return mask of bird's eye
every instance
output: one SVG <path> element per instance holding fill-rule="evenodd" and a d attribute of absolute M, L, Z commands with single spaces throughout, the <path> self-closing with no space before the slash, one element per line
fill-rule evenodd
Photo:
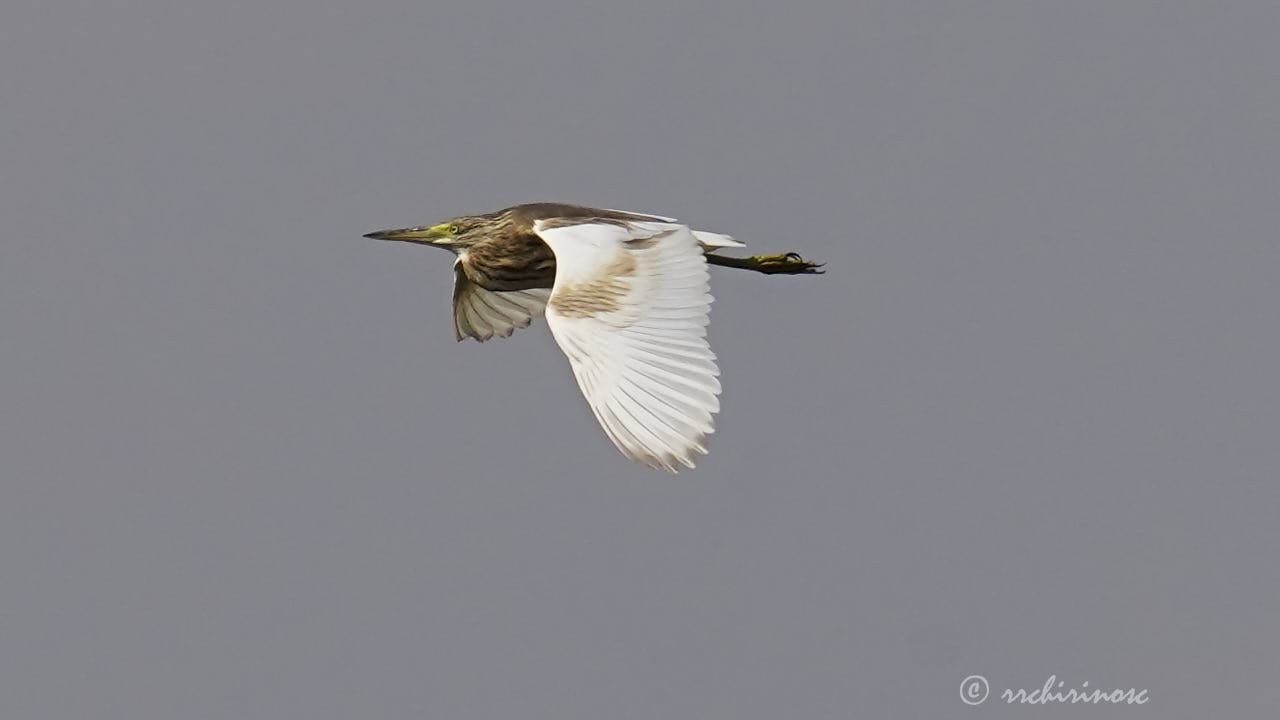
<path fill-rule="evenodd" d="M 450 225 L 449 230 L 450 234 L 458 234 L 460 231 L 459 227 L 456 225 Z"/>

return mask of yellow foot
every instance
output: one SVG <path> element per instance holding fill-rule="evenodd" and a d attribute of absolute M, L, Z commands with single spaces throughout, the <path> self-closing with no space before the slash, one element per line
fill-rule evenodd
<path fill-rule="evenodd" d="M 822 274 L 824 263 L 817 263 L 806 260 L 797 253 L 789 252 L 784 254 L 772 255 L 758 255 L 748 258 L 751 269 L 768 274 Z"/>

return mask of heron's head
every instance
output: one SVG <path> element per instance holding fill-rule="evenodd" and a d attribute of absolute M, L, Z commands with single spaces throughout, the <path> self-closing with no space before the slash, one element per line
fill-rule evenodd
<path fill-rule="evenodd" d="M 457 251 L 467 248 L 488 236 L 493 228 L 491 218 L 481 217 L 461 216 L 439 224 L 379 231 L 368 233 L 364 237 L 375 239 L 406 242 L 444 247 Z"/>

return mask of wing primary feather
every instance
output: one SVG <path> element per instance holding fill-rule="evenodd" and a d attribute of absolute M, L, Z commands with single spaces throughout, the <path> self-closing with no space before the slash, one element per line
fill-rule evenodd
<path fill-rule="evenodd" d="M 632 379 L 628 379 L 628 383 L 633 387 L 635 392 L 643 393 L 652 399 L 654 405 L 660 406 L 666 411 L 660 413 L 653 408 L 649 408 L 653 415 L 677 436 L 687 443 L 695 443 L 701 452 L 705 452 L 705 447 L 700 443 L 700 438 L 711 432 L 710 420 L 711 414 L 698 408 L 697 415 L 706 415 L 706 428 L 695 424 L 689 408 L 678 408 L 673 405 L 668 397 L 659 395 L 636 383 Z"/>

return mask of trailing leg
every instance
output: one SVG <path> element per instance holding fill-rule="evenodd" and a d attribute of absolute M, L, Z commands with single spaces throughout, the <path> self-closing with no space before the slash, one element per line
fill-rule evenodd
<path fill-rule="evenodd" d="M 708 264 L 750 270 L 766 274 L 822 274 L 823 263 L 816 263 L 805 259 L 797 253 L 792 252 L 774 255 L 759 255 L 743 258 L 724 256 L 709 252 L 705 255 Z"/>

